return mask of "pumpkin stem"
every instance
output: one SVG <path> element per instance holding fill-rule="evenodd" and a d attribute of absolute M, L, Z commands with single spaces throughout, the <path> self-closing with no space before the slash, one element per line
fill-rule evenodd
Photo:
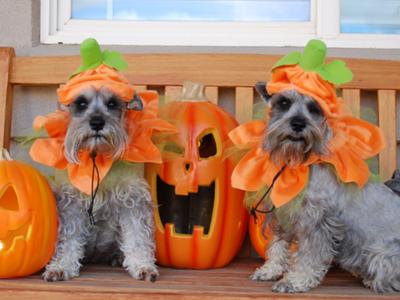
<path fill-rule="evenodd" d="M 180 100 L 189 101 L 199 101 L 206 100 L 206 98 L 204 94 L 204 85 L 201 83 L 186 81 L 184 83 L 183 81 L 182 94 L 181 92 Z"/>
<path fill-rule="evenodd" d="M 13 160 L 10 155 L 8 151 L 7 150 L 7 149 L 0 148 L 0 161 L 4 161 L 4 160 L 8 161 L 12 161 Z"/>

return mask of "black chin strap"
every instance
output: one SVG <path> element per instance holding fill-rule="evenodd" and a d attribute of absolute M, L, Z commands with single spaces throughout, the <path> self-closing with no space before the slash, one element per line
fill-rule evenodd
<path fill-rule="evenodd" d="M 257 223 L 257 213 L 266 214 L 268 214 L 274 211 L 275 208 L 272 203 L 272 208 L 268 210 L 262 210 L 258 208 L 264 200 L 269 194 L 273 187 L 276 181 L 285 169 L 286 165 L 284 165 L 274 177 L 271 184 L 263 195 L 257 203 L 256 206 L 251 208 L 250 212 L 251 216 L 253 216 L 255 224 Z"/>
<path fill-rule="evenodd" d="M 89 207 L 87 211 L 89 216 L 90 223 L 91 225 L 95 225 L 95 219 L 93 215 L 93 213 L 94 201 L 98 191 L 99 187 L 99 185 L 100 177 L 98 168 L 96 164 L 96 158 L 97 154 L 94 150 L 90 155 L 93 165 L 91 180 L 91 199 Z M 97 178 L 96 184 L 96 188 L 94 186 L 95 174 Z"/>

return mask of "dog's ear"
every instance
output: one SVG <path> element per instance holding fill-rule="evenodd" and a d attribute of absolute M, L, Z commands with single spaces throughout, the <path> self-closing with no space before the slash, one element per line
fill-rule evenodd
<path fill-rule="evenodd" d="M 255 84 L 255 89 L 261 97 L 265 102 L 268 102 L 271 96 L 272 95 L 269 95 L 266 89 L 266 82 L 264 81 L 260 81 Z"/>
<path fill-rule="evenodd" d="M 143 104 L 143 102 L 139 95 L 135 94 L 131 101 L 128 103 L 127 108 L 131 110 L 142 111 L 144 107 Z"/>

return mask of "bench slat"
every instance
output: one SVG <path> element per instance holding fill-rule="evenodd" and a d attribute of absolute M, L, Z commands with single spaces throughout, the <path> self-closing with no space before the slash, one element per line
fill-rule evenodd
<path fill-rule="evenodd" d="M 13 99 L 13 89 L 9 79 L 12 58 L 15 54 L 14 49 L 10 48 L 0 48 L 0 148 L 4 148 L 9 149 L 10 144 L 11 124 L 12 113 Z"/>
<path fill-rule="evenodd" d="M 271 68 L 281 56 L 277 55 L 245 54 L 181 54 L 124 54 L 130 68 L 124 72 L 130 81 L 137 84 L 152 85 L 181 85 L 183 81 L 189 80 L 197 82 L 201 82 L 207 86 L 232 87 L 244 86 L 251 87 L 259 80 L 269 80 Z M 11 83 L 25 85 L 57 85 L 63 83 L 80 63 L 80 56 L 49 56 L 47 57 L 16 57 L 12 59 Z M 372 89 L 400 89 L 400 61 L 353 59 L 343 59 L 352 70 L 354 74 L 353 81 L 343 86 L 343 88 Z"/>
<path fill-rule="evenodd" d="M 218 87 L 212 86 L 210 86 L 205 88 L 205 94 L 206 98 L 212 102 L 213 103 L 217 105 L 218 105 L 218 97 L 219 93 L 218 91 Z"/>
<path fill-rule="evenodd" d="M 354 116 L 360 117 L 360 90 L 358 89 L 343 89 L 342 94 L 345 103 L 348 107 Z"/>
<path fill-rule="evenodd" d="M 393 90 L 378 90 L 378 107 L 379 125 L 383 132 L 386 139 L 386 146 L 384 150 L 380 153 L 379 158 L 379 173 L 383 180 L 389 179 L 396 168 L 396 164 L 397 160 L 396 155 L 397 146 L 396 139 L 397 141 L 396 128 L 396 92 Z"/>
<path fill-rule="evenodd" d="M 252 113 L 254 97 L 254 92 L 253 88 L 249 87 L 237 87 L 236 90 L 235 104 L 236 118 L 239 123 L 243 123 L 251 120 L 252 118 Z"/>
<path fill-rule="evenodd" d="M 166 86 L 165 89 L 165 103 L 168 103 L 173 101 L 177 99 L 181 93 L 182 87 L 180 86 Z"/>
<path fill-rule="evenodd" d="M 148 88 L 147 87 L 146 85 L 135 85 L 133 86 L 135 90 L 136 91 L 141 92 L 139 91 L 144 91 Z"/>

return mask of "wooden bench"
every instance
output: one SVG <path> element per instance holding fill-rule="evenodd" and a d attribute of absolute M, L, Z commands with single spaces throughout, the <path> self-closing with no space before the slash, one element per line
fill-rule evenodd
<path fill-rule="evenodd" d="M 249 247 L 245 247 L 239 258 L 226 268 L 206 271 L 180 270 L 161 268 L 161 278 L 154 284 L 135 281 L 119 268 L 115 269 L 103 266 L 88 266 L 83 268 L 81 277 L 68 282 L 46 283 L 40 280 L 38 275 L 16 280 L 0 280 L 0 294 L 2 299 L 33 298 L 48 299 L 73 299 L 80 298 L 97 299 L 106 295 L 120 299 L 209 299 L 213 298 L 230 299 L 286 299 L 292 297 L 299 299 L 334 299 L 339 298 L 364 299 L 378 297 L 361 285 L 360 281 L 343 271 L 332 269 L 321 286 L 308 293 L 300 295 L 284 295 L 270 293 L 271 283 L 253 282 L 248 279 L 249 275 L 263 261 L 250 255 Z M 130 81 L 136 84 L 139 89 L 149 88 L 156 89 L 165 96 L 166 101 L 173 100 L 179 92 L 181 83 L 186 80 L 202 82 L 207 86 L 206 94 L 211 101 L 228 107 L 241 123 L 252 118 L 252 106 L 256 98 L 253 86 L 258 80 L 268 80 L 271 67 L 280 56 L 236 54 L 129 54 L 125 55 L 130 67 L 125 73 Z M 355 76 L 352 82 L 343 86 L 342 93 L 348 105 L 355 114 L 359 114 L 364 104 L 362 100 L 364 93 L 368 94 L 376 111 L 378 123 L 387 138 L 387 147 L 379 156 L 379 174 L 384 179 L 389 179 L 397 164 L 396 103 L 396 91 L 400 89 L 400 62 L 356 59 L 345 59 Z M 16 57 L 12 48 L 0 48 L 0 147 L 9 148 L 11 139 L 11 126 L 14 86 L 57 86 L 65 81 L 69 74 L 80 64 L 78 56 L 52 57 Z M 399 299 L 392 295 L 384 299 Z"/>

